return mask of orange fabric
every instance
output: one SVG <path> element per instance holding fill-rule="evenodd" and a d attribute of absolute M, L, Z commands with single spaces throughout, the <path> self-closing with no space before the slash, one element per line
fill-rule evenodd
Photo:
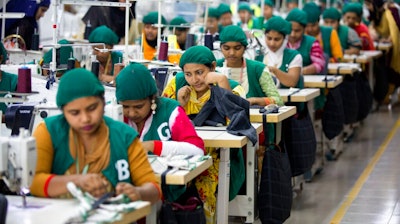
<path fill-rule="evenodd" d="M 144 59 L 147 60 L 153 60 L 155 56 L 156 52 L 156 49 L 151 46 L 148 44 L 144 35 L 144 32 L 142 35 L 143 47 Z"/>
<path fill-rule="evenodd" d="M 341 46 L 339 37 L 337 31 L 333 29 L 331 35 L 330 40 L 331 52 L 332 56 L 335 61 L 340 61 L 342 58 L 343 60 L 343 53 L 342 48 Z"/>

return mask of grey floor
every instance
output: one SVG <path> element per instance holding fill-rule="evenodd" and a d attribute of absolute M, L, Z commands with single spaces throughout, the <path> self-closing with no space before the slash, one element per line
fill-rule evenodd
<path fill-rule="evenodd" d="M 400 106 L 393 106 L 391 112 L 386 108 L 382 108 L 377 112 L 370 114 L 359 129 L 356 136 L 352 142 L 344 144 L 344 150 L 338 160 L 326 163 L 321 174 L 315 176 L 311 183 L 305 183 L 302 192 L 294 198 L 291 215 L 285 224 L 321 224 L 330 223 L 357 224 L 361 223 L 388 224 L 400 224 L 400 129 L 394 132 L 392 139 L 388 144 L 384 152 L 377 161 L 370 174 L 364 177 L 365 182 L 354 199 L 346 211 L 342 213 L 338 222 L 331 222 L 344 201 L 348 200 L 349 195 L 359 177 L 368 166 L 369 162 L 373 159 L 375 154 L 386 139 L 399 118 Z M 229 223 L 241 223 L 242 219 L 231 217 Z M 255 224 L 261 223 L 258 219 Z"/>

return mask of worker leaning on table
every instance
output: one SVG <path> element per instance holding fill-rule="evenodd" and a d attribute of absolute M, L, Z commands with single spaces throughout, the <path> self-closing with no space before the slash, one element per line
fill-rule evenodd
<path fill-rule="evenodd" d="M 149 201 L 153 203 L 160 199 L 161 193 L 157 180 L 150 165 L 145 151 L 136 131 L 127 125 L 104 116 L 104 88 L 94 74 L 84 69 L 74 69 L 64 74 L 60 82 L 56 99 L 57 106 L 61 108 L 62 114 L 47 118 L 38 126 L 33 135 L 36 139 L 37 145 L 37 166 L 31 189 L 33 195 L 43 197 L 64 197 L 68 192 L 66 186 L 68 182 L 73 182 L 84 191 L 98 197 L 114 189 L 117 194 L 126 194 L 132 201 L 141 200 Z"/>

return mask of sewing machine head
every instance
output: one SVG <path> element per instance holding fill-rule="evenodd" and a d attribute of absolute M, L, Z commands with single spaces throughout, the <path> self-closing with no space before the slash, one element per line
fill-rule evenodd
<path fill-rule="evenodd" d="M 18 136 L 5 137 L 1 136 L 0 139 L 0 177 L 7 187 L 9 192 L 15 192 L 19 194 L 26 194 L 28 189 L 32 182 L 35 171 L 36 163 L 36 142 L 34 138 L 30 136 L 29 131 L 25 129 L 21 128 L 20 133 Z"/>

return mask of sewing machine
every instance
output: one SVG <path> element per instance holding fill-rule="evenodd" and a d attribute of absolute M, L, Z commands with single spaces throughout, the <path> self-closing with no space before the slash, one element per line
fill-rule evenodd
<path fill-rule="evenodd" d="M 5 115 L 5 119 L 6 127 L 12 130 L 10 135 L 18 135 L 21 127 L 28 130 L 31 135 L 35 129 L 36 129 L 37 125 L 47 117 L 57 115 L 61 113 L 61 111 L 54 102 L 48 102 L 44 101 L 39 103 L 14 104 L 9 106 L 6 111 Z M 105 115 L 110 117 L 116 120 L 123 122 L 123 116 L 122 105 L 117 104 L 114 99 L 106 104 L 105 109 Z"/>
<path fill-rule="evenodd" d="M 34 138 L 35 137 L 31 137 L 28 130 L 21 128 L 19 136 L 12 136 L 8 137 L 0 136 L 0 177 L 8 187 L 9 191 L 24 195 L 28 193 L 27 190 L 30 185 L 31 185 L 35 171 L 36 163 L 36 142 Z"/>

